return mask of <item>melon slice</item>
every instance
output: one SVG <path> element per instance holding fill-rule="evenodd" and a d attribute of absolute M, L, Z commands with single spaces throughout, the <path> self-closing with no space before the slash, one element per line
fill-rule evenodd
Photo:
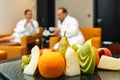
<path fill-rule="evenodd" d="M 91 50 L 91 40 L 89 40 L 77 50 L 77 54 L 79 54 L 80 63 L 80 67 L 82 72 L 87 74 L 91 74 L 94 73 L 95 65 L 95 54 L 93 50 L 92 48 Z"/>
<path fill-rule="evenodd" d="M 120 70 L 120 59 L 115 58 L 106 56 L 104 55 L 102 55 L 102 56 L 99 63 L 97 67 L 102 69 L 113 70 Z"/>
<path fill-rule="evenodd" d="M 65 56 L 66 62 L 65 75 L 67 76 L 71 76 L 80 75 L 80 67 L 79 60 L 74 50 L 70 47 L 66 50 Z"/>
<path fill-rule="evenodd" d="M 34 46 L 36 47 L 32 48 L 31 53 L 31 57 L 32 55 L 30 62 L 29 63 L 24 70 L 23 73 L 29 75 L 34 75 L 35 72 L 37 68 L 39 58 L 40 54 L 40 50 L 39 50 L 38 46 Z"/>

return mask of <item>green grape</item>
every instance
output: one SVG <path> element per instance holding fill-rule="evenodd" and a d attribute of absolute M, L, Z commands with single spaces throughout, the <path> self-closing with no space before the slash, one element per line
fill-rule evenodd
<path fill-rule="evenodd" d="M 21 65 L 22 70 L 25 64 L 23 62 Z"/>
<path fill-rule="evenodd" d="M 24 70 L 27 65 L 27 64 L 22 63 L 21 65 L 21 69 Z"/>
<path fill-rule="evenodd" d="M 29 56 L 25 55 L 23 56 L 22 57 L 22 63 L 27 64 L 31 61 L 30 60 Z"/>
<path fill-rule="evenodd" d="M 27 65 L 25 65 L 24 64 L 23 69 L 25 69 Z"/>

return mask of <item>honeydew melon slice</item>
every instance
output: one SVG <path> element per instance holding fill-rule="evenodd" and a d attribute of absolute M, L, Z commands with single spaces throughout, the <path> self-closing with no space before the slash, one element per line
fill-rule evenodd
<path fill-rule="evenodd" d="M 81 70 L 85 73 L 88 73 L 89 74 L 94 72 L 94 66 L 93 59 L 91 59 L 89 64 L 84 65 L 88 67 L 84 67 L 82 68 L 81 66 Z"/>
<path fill-rule="evenodd" d="M 106 56 L 104 55 L 102 55 L 102 56 L 97 67 L 102 69 L 113 70 L 120 70 L 120 59 L 115 58 Z"/>
<path fill-rule="evenodd" d="M 80 75 L 80 67 L 79 60 L 74 50 L 70 47 L 68 48 L 67 49 L 65 55 L 66 62 L 65 75 L 67 76 L 71 76 Z"/>
<path fill-rule="evenodd" d="M 88 40 L 87 42 L 78 49 L 77 54 L 81 55 L 79 56 L 80 62 L 81 71 L 84 73 L 90 74 L 94 72 L 95 64 L 95 54 L 93 50 L 92 48 L 91 50 L 91 40 Z"/>
<path fill-rule="evenodd" d="M 23 73 L 29 75 L 34 75 L 35 72 L 37 68 L 39 58 L 40 54 L 40 50 L 39 50 L 38 46 L 36 46 L 32 48 L 31 53 L 31 57 L 32 55 L 30 62 L 29 63 L 24 70 Z"/>

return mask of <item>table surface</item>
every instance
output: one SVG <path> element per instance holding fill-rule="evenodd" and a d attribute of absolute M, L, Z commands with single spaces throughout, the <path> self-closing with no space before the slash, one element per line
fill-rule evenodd
<path fill-rule="evenodd" d="M 33 76 L 29 76 L 25 75 L 21 72 L 21 62 L 20 58 L 15 59 L 2 61 L 0 63 L 0 80 L 120 80 L 120 71 L 116 71 L 100 70 L 100 69 L 95 71 L 95 73 L 90 75 L 86 74 L 82 74 L 77 76 L 72 77 L 68 77 L 62 76 L 60 78 L 54 79 L 46 79 L 41 76 L 40 76 L 39 72 L 35 72 L 37 73 Z M 119 56 L 117 55 L 116 55 L 117 57 Z"/>

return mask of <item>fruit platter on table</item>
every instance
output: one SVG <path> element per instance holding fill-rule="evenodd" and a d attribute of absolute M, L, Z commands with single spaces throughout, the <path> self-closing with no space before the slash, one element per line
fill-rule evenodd
<path fill-rule="evenodd" d="M 112 54 L 110 50 L 106 48 L 101 48 L 97 49 L 92 45 L 91 40 L 86 41 L 83 45 L 74 45 L 74 44 L 70 46 L 66 36 L 63 36 L 60 41 L 59 45 L 58 50 L 50 49 L 42 49 L 40 50 L 38 46 L 33 47 L 33 48 L 30 55 L 26 55 L 22 56 L 22 63 L 21 65 L 23 74 L 26 75 L 33 75 L 37 72 L 39 72 L 42 77 L 47 78 L 57 78 L 63 75 L 68 77 L 72 77 L 77 75 L 86 74 L 93 74 L 96 68 L 100 69 L 109 70 L 120 70 L 120 58 L 116 58 L 112 57 Z"/>

